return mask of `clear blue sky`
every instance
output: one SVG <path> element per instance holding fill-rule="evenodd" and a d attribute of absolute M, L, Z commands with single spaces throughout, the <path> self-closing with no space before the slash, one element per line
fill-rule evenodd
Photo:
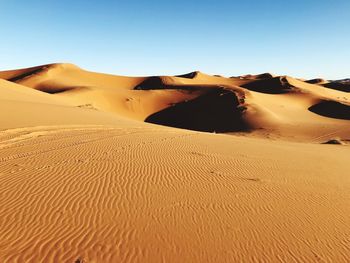
<path fill-rule="evenodd" d="M 203 0 L 199 1 L 183 0 L 172 1 L 160 0 L 137 1 L 133 0 L 100 0 L 96 1 L 88 0 L 0 0 L 0 69 L 9 69 L 56 62 L 70 62 L 90 70 L 123 75 L 144 75 L 175 74 L 198 70 L 213 74 L 221 74 L 229 76 L 251 73 L 269 72 L 307 78 L 320 77 L 331 79 L 350 77 L 350 0 L 233 0 L 227 1 Z"/>

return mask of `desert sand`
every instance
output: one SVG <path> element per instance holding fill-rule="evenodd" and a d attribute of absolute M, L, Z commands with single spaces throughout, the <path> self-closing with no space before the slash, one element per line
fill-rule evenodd
<path fill-rule="evenodd" d="M 345 81 L 330 81 L 319 78 L 308 80 L 286 76 L 277 76 L 269 73 L 231 77 L 211 76 L 198 71 L 176 76 L 128 77 L 89 72 L 71 64 L 52 64 L 30 68 L 0 72 L 0 262 L 350 262 L 350 83 Z"/>

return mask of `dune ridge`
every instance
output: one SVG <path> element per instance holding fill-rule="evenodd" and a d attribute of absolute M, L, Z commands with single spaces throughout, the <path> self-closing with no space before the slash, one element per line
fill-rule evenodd
<path fill-rule="evenodd" d="M 228 78 L 208 75 L 199 71 L 195 71 L 187 74 L 172 76 L 130 77 L 117 76 L 86 71 L 72 64 L 61 64 L 57 63 L 24 69 L 0 72 L 0 77 L 10 82 L 47 93 L 53 95 L 64 103 L 111 113 L 123 117 L 170 126 L 203 131 L 222 131 L 226 132 L 249 131 L 251 135 L 276 137 L 289 140 L 301 140 L 313 138 L 329 132 L 330 126 L 337 130 L 342 130 L 347 127 L 346 116 L 342 118 L 326 118 L 324 111 L 314 105 L 325 100 L 329 100 L 346 105 L 350 99 L 349 93 L 326 85 L 333 83 L 345 83 L 332 81 L 325 83 L 324 79 L 317 79 L 305 81 L 287 76 L 276 76 L 270 73 L 265 73 L 257 75 L 248 75 Z M 192 125 L 187 122 L 179 123 L 184 116 L 185 108 L 188 107 L 188 116 L 207 116 L 216 115 L 218 119 L 230 118 L 223 112 L 214 112 L 212 106 L 200 106 L 197 101 L 203 101 L 217 90 L 233 91 L 244 108 L 234 125 L 228 120 L 226 127 L 213 127 L 208 123 L 204 125 Z M 230 108 L 235 109 L 237 105 L 233 99 Z M 288 134 L 296 134 L 298 138 L 294 138 Z M 178 119 L 175 114 L 181 114 Z"/>

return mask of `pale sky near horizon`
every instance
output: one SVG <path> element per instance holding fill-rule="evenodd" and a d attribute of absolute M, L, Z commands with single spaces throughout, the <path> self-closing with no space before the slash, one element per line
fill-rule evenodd
<path fill-rule="evenodd" d="M 42 1 L 36 0 L 0 0 L 0 70 L 19 68 L 57 62 L 70 62 L 88 70 L 123 75 L 172 75 L 198 70 L 211 74 L 218 74 L 229 76 L 267 72 L 304 78 L 322 77 L 328 79 L 337 79 L 350 77 L 350 0 L 304 0 L 284 1 L 270 0 L 220 1 L 210 0 L 194 1 L 184 0 L 172 1 L 160 0 L 138 1 L 101 0 L 97 1 L 81 0 Z"/>

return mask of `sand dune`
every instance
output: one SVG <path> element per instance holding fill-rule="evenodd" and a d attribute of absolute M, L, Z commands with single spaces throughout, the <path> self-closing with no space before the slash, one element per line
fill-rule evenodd
<path fill-rule="evenodd" d="M 341 91 L 346 92 L 350 92 L 350 85 L 349 83 L 333 82 L 328 82 L 330 83 L 326 83 L 322 85 L 325 86 L 325 87 Z"/>
<path fill-rule="evenodd" d="M 242 85 L 242 87 L 246 88 L 250 90 L 271 94 L 276 94 L 287 93 L 291 91 L 296 91 L 295 87 L 291 85 L 288 81 L 287 77 L 274 77 L 276 78 L 259 79 L 256 81 Z"/>
<path fill-rule="evenodd" d="M 30 88 L 54 95 L 63 102 L 82 108 L 94 109 L 137 120 L 143 120 L 171 126 L 204 131 L 240 131 L 249 130 L 253 135 L 283 138 L 288 140 L 311 139 L 336 130 L 341 131 L 339 136 L 343 136 L 343 129 L 348 127 L 348 122 L 340 118 L 324 118 L 324 114 L 319 111 L 310 111 L 314 105 L 324 100 L 330 100 L 346 105 L 350 99 L 349 93 L 310 83 L 287 76 L 275 76 L 269 73 L 228 78 L 208 75 L 198 71 L 176 76 L 128 77 L 109 75 L 85 71 L 71 64 L 52 64 L 26 69 L 0 72 L 0 77 Z M 232 91 L 239 100 L 240 109 L 244 109 L 236 119 L 235 123 L 228 121 L 226 127 L 223 127 L 226 114 L 222 113 L 218 117 L 221 121 L 221 127 L 208 127 L 208 122 L 204 125 L 190 125 L 183 121 L 184 114 L 187 110 L 188 120 L 202 116 L 213 116 L 218 114 L 212 104 L 202 105 L 197 101 L 206 101 L 205 97 L 223 89 Z M 232 112 L 237 107 L 237 103 L 232 99 Z M 176 118 L 175 114 L 181 114 L 181 118 Z"/>
<path fill-rule="evenodd" d="M 308 83 L 321 85 L 327 88 L 328 88 L 345 92 L 350 92 L 350 81 L 349 83 L 348 79 L 344 80 L 334 81 L 329 81 L 322 79 L 314 79 L 306 81 Z"/>
<path fill-rule="evenodd" d="M 0 262 L 347 262 L 350 257 L 350 176 L 349 148 L 350 138 L 350 96 L 347 90 L 326 86 L 336 81 L 312 80 L 306 81 L 288 76 L 276 76 L 269 73 L 231 77 L 211 76 L 198 71 L 176 76 L 128 77 L 89 72 L 71 64 L 53 64 L 24 69 L 0 72 Z M 205 133 L 201 131 L 225 134 Z"/>

